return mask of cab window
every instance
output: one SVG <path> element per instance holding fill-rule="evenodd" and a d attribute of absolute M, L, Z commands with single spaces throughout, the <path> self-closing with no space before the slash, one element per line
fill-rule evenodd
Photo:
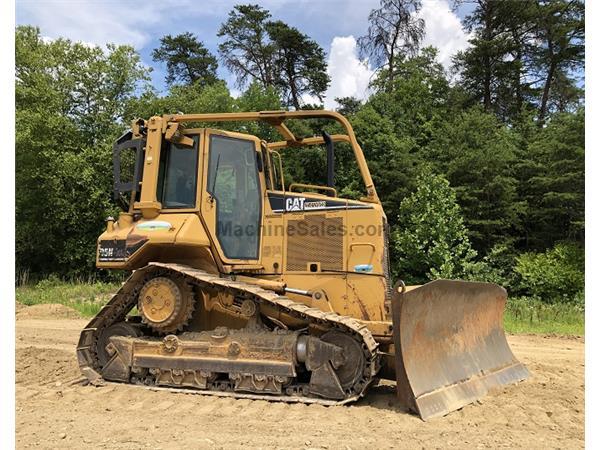
<path fill-rule="evenodd" d="M 194 208 L 196 202 L 198 159 L 198 150 L 199 136 L 193 136 L 194 143 L 193 147 L 181 146 L 171 143 L 167 141 L 163 141 L 163 145 L 161 151 L 157 191 L 157 199 L 162 205 L 163 209 L 184 208 Z"/>

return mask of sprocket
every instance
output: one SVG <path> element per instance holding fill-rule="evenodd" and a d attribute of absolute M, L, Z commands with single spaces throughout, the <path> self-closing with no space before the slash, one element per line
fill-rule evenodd
<path fill-rule="evenodd" d="M 140 291 L 138 299 L 138 311 L 142 317 L 142 321 L 158 333 L 165 334 L 182 330 L 187 324 L 192 316 L 195 302 L 194 294 L 190 285 L 183 280 L 174 280 L 168 277 L 160 276 L 151 279 L 145 283 Z"/>

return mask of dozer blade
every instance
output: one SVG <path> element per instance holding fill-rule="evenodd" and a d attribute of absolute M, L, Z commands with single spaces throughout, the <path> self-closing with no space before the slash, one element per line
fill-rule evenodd
<path fill-rule="evenodd" d="M 397 389 L 398 397 L 403 406 L 418 413 L 423 420 L 445 415 L 481 398 L 492 388 L 521 381 L 529 376 L 528 370 L 515 358 L 508 345 L 503 329 L 502 321 L 507 295 L 503 288 L 495 284 L 447 280 L 437 280 L 404 293 L 395 288 L 393 303 L 393 318 Z"/>

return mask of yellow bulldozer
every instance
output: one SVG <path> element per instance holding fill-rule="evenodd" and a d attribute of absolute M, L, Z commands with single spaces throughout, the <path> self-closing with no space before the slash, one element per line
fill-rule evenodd
<path fill-rule="evenodd" d="M 133 121 L 131 129 L 118 139 L 113 148 L 114 196 L 124 207 L 117 219 L 109 218 L 97 246 L 97 267 L 133 271 L 122 287 L 82 331 L 77 348 L 78 365 L 91 384 L 102 384 L 104 380 L 232 397 L 336 405 L 356 401 L 380 378 L 395 381 L 399 403 L 425 420 L 446 414 L 482 397 L 492 388 L 526 379 L 529 371 L 513 356 L 503 332 L 502 317 L 507 295 L 502 286 L 486 283 L 438 280 L 417 287 L 390 280 L 387 221 L 362 151 L 348 120 L 336 112 L 318 110 L 166 115 Z M 284 183 L 282 151 L 302 151 L 305 146 L 323 146 L 327 156 L 326 185 Z M 335 143 L 350 144 L 364 184 L 365 197 L 357 201 L 339 197 L 334 185 Z M 235 121 L 268 124 L 277 130 L 283 140 L 267 142 L 252 135 L 210 128 L 205 125 Z M 300 138 L 289 129 L 290 120 L 335 121 L 343 133 Z"/>

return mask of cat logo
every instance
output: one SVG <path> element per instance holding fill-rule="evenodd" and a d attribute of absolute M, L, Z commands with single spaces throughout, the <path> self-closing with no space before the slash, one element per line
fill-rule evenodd
<path fill-rule="evenodd" d="M 302 197 L 294 197 L 292 198 L 286 198 L 285 209 L 287 211 L 303 211 L 304 209 L 304 205 L 306 198 Z"/>

